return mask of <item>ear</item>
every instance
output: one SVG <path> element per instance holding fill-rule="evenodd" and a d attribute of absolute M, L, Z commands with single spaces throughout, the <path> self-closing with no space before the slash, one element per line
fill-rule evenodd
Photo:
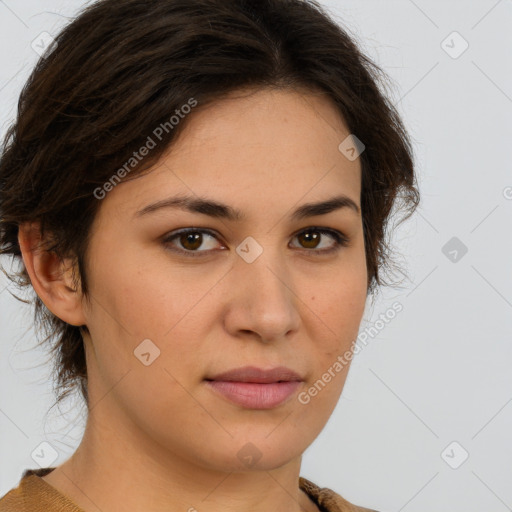
<path fill-rule="evenodd" d="M 18 240 L 24 264 L 30 277 L 33 288 L 46 307 L 56 316 L 68 324 L 78 326 L 87 325 L 82 306 L 82 295 L 80 290 L 75 290 L 72 278 L 72 260 L 59 258 L 56 254 L 45 250 L 41 245 L 43 241 L 41 235 L 39 222 L 24 223 L 19 226 Z"/>

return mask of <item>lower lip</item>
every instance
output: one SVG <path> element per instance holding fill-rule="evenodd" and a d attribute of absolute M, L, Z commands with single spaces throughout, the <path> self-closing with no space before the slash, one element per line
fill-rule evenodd
<path fill-rule="evenodd" d="M 216 391 L 236 404 L 246 408 L 255 409 L 267 409 L 277 407 L 287 400 L 298 388 L 302 383 L 299 381 L 288 381 L 276 383 L 257 383 L 222 381 L 206 381 L 208 385 Z"/>

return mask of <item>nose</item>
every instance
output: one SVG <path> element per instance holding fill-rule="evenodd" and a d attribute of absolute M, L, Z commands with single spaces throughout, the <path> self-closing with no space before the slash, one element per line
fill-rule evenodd
<path fill-rule="evenodd" d="M 253 337 L 265 342 L 274 342 L 289 336 L 299 328 L 300 318 L 298 308 L 300 300 L 294 288 L 291 273 L 278 254 L 274 253 L 270 250 L 265 250 L 260 257 L 250 264 L 241 258 L 235 262 L 235 266 L 230 273 L 230 290 L 224 320 L 225 327 L 232 336 L 238 337 L 242 336 Z"/>

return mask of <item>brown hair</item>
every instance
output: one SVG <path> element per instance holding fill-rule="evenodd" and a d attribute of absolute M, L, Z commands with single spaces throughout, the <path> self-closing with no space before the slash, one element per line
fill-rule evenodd
<path fill-rule="evenodd" d="M 129 175 L 135 177 L 154 164 L 186 125 L 182 121 L 170 130 L 169 119 L 192 98 L 201 106 L 245 87 L 300 87 L 325 93 L 333 100 L 351 132 L 366 145 L 360 156 L 362 175 L 361 203 L 368 275 L 368 294 L 378 285 L 385 284 L 379 271 L 394 266 L 386 237 L 388 220 L 398 199 L 407 219 L 419 203 L 411 145 L 398 113 L 377 86 L 388 78 L 381 69 L 360 51 L 352 38 L 315 0 L 100 0 L 88 7 L 58 35 L 48 54 L 40 59 L 20 94 L 17 117 L 5 136 L 0 163 L 0 254 L 10 255 L 21 263 L 21 271 L 6 273 L 21 289 L 32 284 L 21 260 L 17 228 L 25 221 L 40 221 L 42 233 L 52 235 L 47 250 L 76 262 L 76 282 L 87 299 L 86 253 L 91 225 L 101 204 L 96 193 L 151 135 L 156 127 L 164 125 L 159 143 Z M 67 324 L 52 314 L 34 293 L 34 322 L 53 343 L 58 402 L 78 387 L 87 404 L 87 373 L 81 328 Z"/>

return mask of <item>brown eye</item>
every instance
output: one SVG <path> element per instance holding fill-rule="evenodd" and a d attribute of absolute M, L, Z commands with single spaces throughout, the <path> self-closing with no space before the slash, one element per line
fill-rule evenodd
<path fill-rule="evenodd" d="M 312 249 L 316 248 L 320 241 L 321 236 L 318 232 L 306 231 L 298 235 L 299 239 L 305 248 Z"/>
<path fill-rule="evenodd" d="M 179 240 L 182 246 L 183 247 L 188 250 L 195 250 L 199 248 L 203 242 L 202 238 L 202 234 L 199 232 L 190 232 L 188 233 L 183 233 L 179 235 Z"/>
<path fill-rule="evenodd" d="M 314 253 L 318 253 L 323 254 L 332 252 L 337 250 L 344 246 L 348 245 L 348 238 L 337 231 L 323 228 L 309 228 L 296 235 L 296 237 L 299 241 L 301 247 Z M 317 250 L 326 235 L 335 241 L 328 247 Z"/>
<path fill-rule="evenodd" d="M 216 234 L 212 231 L 205 229 L 183 229 L 167 236 L 163 241 L 164 245 L 173 252 L 188 256 L 196 257 L 208 256 L 215 248 L 215 242 L 220 243 Z M 347 245 L 349 241 L 340 231 L 323 228 L 318 228 L 312 227 L 302 231 L 295 236 L 299 241 L 300 246 L 293 246 L 313 254 L 322 255 L 332 253 Z M 323 240 L 329 238 L 335 241 L 326 247 L 321 246 L 326 242 Z M 221 248 L 227 248 L 221 244 Z"/>
<path fill-rule="evenodd" d="M 217 239 L 216 235 L 208 230 L 202 229 L 184 229 L 169 236 L 164 239 L 163 242 L 170 250 L 190 256 L 204 256 L 210 254 L 215 246 L 215 242 Z"/>

